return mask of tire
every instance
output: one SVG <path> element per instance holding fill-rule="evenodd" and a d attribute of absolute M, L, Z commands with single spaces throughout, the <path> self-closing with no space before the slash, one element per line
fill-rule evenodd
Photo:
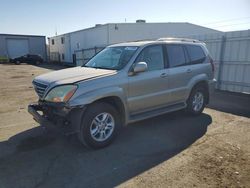
<path fill-rule="evenodd" d="M 21 65 L 19 64 L 22 62 L 18 61 L 13 62 L 17 65 Z"/>
<path fill-rule="evenodd" d="M 203 87 L 199 86 L 197 87 L 196 87 L 192 90 L 190 95 L 187 101 L 187 112 L 192 115 L 200 115 L 203 111 L 205 107 L 207 96 L 208 98 L 208 95 L 206 91 Z"/>
<path fill-rule="evenodd" d="M 42 63 L 39 61 L 35 61 L 35 65 L 40 65 Z"/>
<path fill-rule="evenodd" d="M 95 103 L 89 106 L 84 114 L 81 125 L 80 130 L 78 134 L 78 137 L 81 143 L 88 147 L 95 149 L 97 149 L 105 147 L 112 143 L 120 129 L 122 124 L 119 115 L 114 107 L 109 104 L 102 102 L 98 103 Z M 105 132 L 106 137 L 104 140 L 104 133 L 102 132 Z"/>

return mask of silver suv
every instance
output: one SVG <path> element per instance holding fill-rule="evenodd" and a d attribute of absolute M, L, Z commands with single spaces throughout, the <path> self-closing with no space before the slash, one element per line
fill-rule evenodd
<path fill-rule="evenodd" d="M 195 115 L 201 114 L 205 106 L 209 101 L 209 93 L 214 84 L 214 65 L 205 44 L 199 41 L 190 39 L 167 38 L 163 38 L 156 41 L 148 41 L 124 43 L 112 45 L 107 47 L 92 58 L 83 67 L 76 67 L 52 72 L 36 77 L 33 82 L 34 87 L 39 97 L 39 102 L 29 105 L 28 110 L 33 116 L 36 121 L 43 125 L 48 126 L 52 124 L 61 127 L 60 129 L 68 133 L 77 133 L 79 140 L 84 144 L 93 148 L 99 148 L 104 147 L 112 142 L 122 126 L 127 124 L 181 109 L 186 109 L 188 113 Z"/>

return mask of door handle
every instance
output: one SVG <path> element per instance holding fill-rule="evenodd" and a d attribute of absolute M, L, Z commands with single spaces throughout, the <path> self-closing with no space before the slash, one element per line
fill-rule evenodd
<path fill-rule="evenodd" d="M 192 69 L 186 69 L 188 70 L 185 72 L 190 73 L 192 72 Z"/>
<path fill-rule="evenodd" d="M 168 74 L 167 73 L 163 73 L 159 76 L 162 78 L 164 78 L 168 76 Z"/>

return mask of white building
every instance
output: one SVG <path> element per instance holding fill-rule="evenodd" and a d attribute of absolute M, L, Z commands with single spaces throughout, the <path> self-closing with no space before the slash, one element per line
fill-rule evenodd
<path fill-rule="evenodd" d="M 73 65 L 73 54 L 75 54 L 76 60 L 76 64 L 80 65 L 87 59 L 88 59 L 98 51 L 102 47 L 112 44 L 116 43 L 134 41 L 150 39 L 155 39 L 163 37 L 178 37 L 192 35 L 212 34 L 217 33 L 222 33 L 219 31 L 189 23 L 147 23 L 143 20 L 139 20 L 135 23 L 110 23 L 102 25 L 98 24 L 94 27 L 89 28 L 77 31 L 56 36 L 49 38 L 49 43 L 50 61 L 60 61 L 66 64 Z"/>

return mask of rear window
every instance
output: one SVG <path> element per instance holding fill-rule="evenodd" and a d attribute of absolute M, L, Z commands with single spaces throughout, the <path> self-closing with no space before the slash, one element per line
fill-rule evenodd
<path fill-rule="evenodd" d="M 193 64 L 202 63 L 205 59 L 205 53 L 204 53 L 202 48 L 199 46 L 192 45 L 188 45 L 186 46 L 187 50 L 188 54 L 189 54 L 190 60 L 191 62 L 189 63 Z"/>

